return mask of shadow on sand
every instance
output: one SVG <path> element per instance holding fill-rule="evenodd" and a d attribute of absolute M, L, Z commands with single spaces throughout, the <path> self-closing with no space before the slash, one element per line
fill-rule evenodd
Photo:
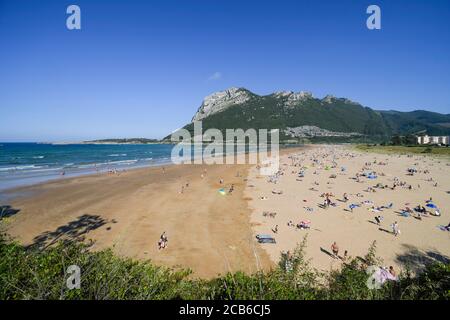
<path fill-rule="evenodd" d="M 44 249 L 60 241 L 67 242 L 76 241 L 80 241 L 84 240 L 84 236 L 91 231 L 99 228 L 103 226 L 109 222 L 98 215 L 85 214 L 66 224 L 59 227 L 53 231 L 47 231 L 35 237 L 32 244 L 27 247 L 32 248 Z M 117 221 L 110 221 L 114 223 Z"/>
<path fill-rule="evenodd" d="M 321 247 L 320 248 L 321 252 L 322 252 L 333 258 L 336 258 L 332 253 L 325 249 Z"/>
<path fill-rule="evenodd" d="M 9 205 L 2 205 L 4 206 L 0 206 L 0 219 L 10 217 L 20 212 L 20 209 L 17 209 L 13 208 Z"/>
<path fill-rule="evenodd" d="M 447 256 L 435 250 L 421 250 L 414 246 L 406 244 L 402 244 L 403 248 L 407 250 L 403 253 L 396 256 L 395 261 L 400 264 L 404 267 L 414 272 L 419 272 L 423 270 L 427 265 L 434 263 L 441 262 L 446 264 L 450 263 L 450 257 Z"/>
<path fill-rule="evenodd" d="M 378 227 L 379 230 L 385 232 L 389 234 L 393 234 L 393 232 L 391 231 L 380 227 L 379 229 Z"/>

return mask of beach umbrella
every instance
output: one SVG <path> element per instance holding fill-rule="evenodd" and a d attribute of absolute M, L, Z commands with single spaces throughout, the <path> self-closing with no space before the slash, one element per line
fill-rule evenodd
<path fill-rule="evenodd" d="M 370 179 L 375 179 L 378 177 L 374 175 L 368 175 L 367 178 Z"/>
<path fill-rule="evenodd" d="M 437 210 L 437 206 L 436 205 L 432 203 L 429 203 L 425 205 L 430 208 L 436 208 Z"/>
<path fill-rule="evenodd" d="M 224 195 L 226 195 L 226 191 L 222 188 L 218 190 L 219 194 Z"/>
<path fill-rule="evenodd" d="M 359 206 L 355 204 L 350 204 L 349 207 L 350 209 L 354 209 L 355 208 Z"/>

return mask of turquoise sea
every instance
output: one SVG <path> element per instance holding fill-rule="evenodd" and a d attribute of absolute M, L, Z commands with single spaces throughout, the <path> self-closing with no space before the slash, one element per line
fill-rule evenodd
<path fill-rule="evenodd" d="M 173 145 L 165 144 L 118 144 L 114 145 L 72 144 L 61 145 L 55 144 L 29 143 L 0 143 L 0 191 L 10 188 L 42 182 L 62 177 L 67 177 L 111 170 L 121 170 L 139 167 L 169 164 Z"/>

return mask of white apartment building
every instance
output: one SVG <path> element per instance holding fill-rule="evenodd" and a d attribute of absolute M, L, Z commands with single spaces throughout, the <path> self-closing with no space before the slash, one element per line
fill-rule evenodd
<path fill-rule="evenodd" d="M 450 140 L 450 137 L 448 136 L 431 136 L 426 135 L 422 136 L 418 136 L 417 139 L 418 144 L 441 144 L 448 145 Z"/>

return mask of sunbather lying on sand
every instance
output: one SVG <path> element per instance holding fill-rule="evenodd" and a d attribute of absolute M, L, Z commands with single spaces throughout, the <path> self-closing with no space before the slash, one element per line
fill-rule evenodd
<path fill-rule="evenodd" d="M 274 217 L 278 214 L 276 212 L 268 211 L 263 211 L 263 216 L 265 217 L 276 218 Z"/>

